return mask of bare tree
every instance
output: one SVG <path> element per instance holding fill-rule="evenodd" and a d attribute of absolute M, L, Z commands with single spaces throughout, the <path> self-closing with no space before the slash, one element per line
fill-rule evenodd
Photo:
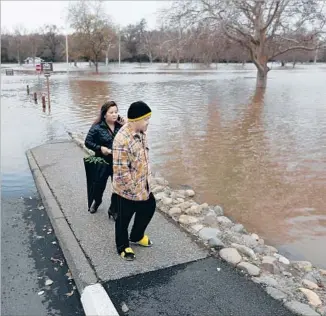
<path fill-rule="evenodd" d="M 159 52 L 156 48 L 159 46 L 160 34 L 159 32 L 155 30 L 153 31 L 149 31 L 145 28 L 147 28 L 147 23 L 145 19 L 142 19 L 140 23 L 140 53 L 144 54 L 148 57 L 151 64 L 157 57 Z"/>
<path fill-rule="evenodd" d="M 97 73 L 98 71 L 98 64 L 103 54 L 108 48 L 115 35 L 113 30 L 109 22 L 109 17 L 102 12 L 104 12 L 101 1 L 88 1 L 82 0 L 72 5 L 69 10 L 69 20 L 72 28 L 75 29 L 75 39 L 79 39 L 79 50 L 94 63 Z"/>
<path fill-rule="evenodd" d="M 174 18 L 182 19 L 190 25 L 202 21 L 209 21 L 212 26 L 218 25 L 229 39 L 239 44 L 250 53 L 251 59 L 257 69 L 257 87 L 266 87 L 267 75 L 269 70 L 268 61 L 273 59 L 280 55 L 292 50 L 315 50 L 321 41 L 319 40 L 325 33 L 325 1 L 313 0 L 201 0 L 193 1 L 191 0 L 185 1 L 175 1 L 170 12 Z M 308 30 L 300 40 L 292 36 L 303 28 Z"/>
<path fill-rule="evenodd" d="M 13 43 L 16 51 L 17 61 L 20 64 L 22 64 L 22 61 L 24 56 L 22 56 L 23 54 L 22 49 L 23 51 L 24 38 L 26 34 L 26 29 L 21 25 L 17 25 L 14 29 Z"/>
<path fill-rule="evenodd" d="M 45 26 L 43 30 L 43 40 L 45 48 L 48 52 L 49 58 L 50 56 L 51 61 L 56 61 L 56 59 L 58 52 L 59 47 L 60 49 L 61 42 L 59 36 L 59 31 L 56 25 L 45 25 Z"/>

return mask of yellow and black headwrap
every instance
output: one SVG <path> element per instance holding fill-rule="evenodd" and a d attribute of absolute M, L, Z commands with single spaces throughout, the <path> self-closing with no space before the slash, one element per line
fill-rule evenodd
<path fill-rule="evenodd" d="M 128 115 L 128 121 L 131 122 L 137 121 L 145 118 L 150 116 L 152 112 L 151 111 L 150 107 L 145 103 L 142 101 L 138 101 L 131 104 L 128 110 L 127 117 Z"/>

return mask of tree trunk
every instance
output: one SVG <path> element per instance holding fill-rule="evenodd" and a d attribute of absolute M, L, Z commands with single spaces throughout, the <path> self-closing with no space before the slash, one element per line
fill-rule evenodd
<path fill-rule="evenodd" d="M 96 73 L 98 73 L 98 61 L 96 58 L 95 63 Z"/>
<path fill-rule="evenodd" d="M 257 73 L 256 88 L 265 88 L 267 83 L 267 78 L 268 70 L 269 70 L 267 66 L 263 67 L 261 68 L 263 69 L 259 69 L 258 67 Z"/>
<path fill-rule="evenodd" d="M 286 63 L 285 61 L 281 61 L 281 66 L 284 67 Z"/>
<path fill-rule="evenodd" d="M 168 58 L 168 66 L 172 65 L 171 64 L 171 57 L 169 53 Z"/>

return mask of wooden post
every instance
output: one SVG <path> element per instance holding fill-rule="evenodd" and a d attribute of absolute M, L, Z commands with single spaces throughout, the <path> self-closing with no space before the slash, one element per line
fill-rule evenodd
<path fill-rule="evenodd" d="M 50 100 L 50 94 L 49 79 L 49 75 L 46 75 L 47 82 L 47 86 L 48 100 L 48 107 L 50 108 L 51 107 Z"/>
<path fill-rule="evenodd" d="M 44 94 L 42 97 L 42 106 L 44 112 L 46 107 L 46 102 Z"/>

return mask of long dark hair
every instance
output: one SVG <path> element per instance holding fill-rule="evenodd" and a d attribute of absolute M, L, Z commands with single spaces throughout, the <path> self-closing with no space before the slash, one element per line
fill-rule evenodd
<path fill-rule="evenodd" d="M 105 120 L 105 116 L 108 110 L 112 107 L 116 107 L 118 108 L 117 104 L 113 101 L 108 101 L 102 105 L 101 109 L 96 119 L 93 124 L 94 125 L 99 123 Z"/>

